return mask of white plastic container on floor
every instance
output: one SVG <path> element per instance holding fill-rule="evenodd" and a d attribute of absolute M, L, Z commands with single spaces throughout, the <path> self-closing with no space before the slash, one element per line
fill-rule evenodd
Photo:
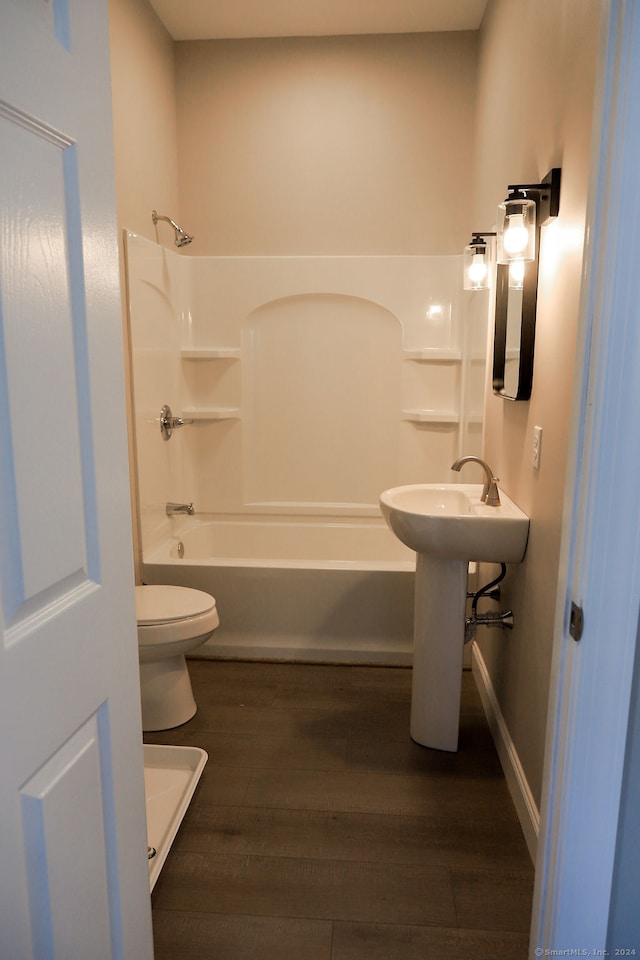
<path fill-rule="evenodd" d="M 157 852 L 149 861 L 150 890 L 153 889 L 187 809 L 208 758 L 207 754 L 203 749 L 194 747 L 143 744 L 145 793 L 147 822 L 147 843 Z"/>

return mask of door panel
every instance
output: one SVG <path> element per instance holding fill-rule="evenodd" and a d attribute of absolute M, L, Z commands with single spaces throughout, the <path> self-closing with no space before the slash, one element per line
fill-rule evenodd
<path fill-rule="evenodd" d="M 65 163 L 64 152 L 75 148 L 66 140 L 22 113 L 5 111 L 0 121 L 0 207 L 3 211 L 0 253 L 0 287 L 2 291 L 2 318 L 8 403 L 12 431 L 2 437 L 2 456 L 10 476 L 10 494 L 1 504 L 3 530 L 9 528 L 11 514 L 17 517 L 11 539 L 2 538 L 3 568 L 16 567 L 18 575 L 8 582 L 3 600 L 5 620 L 11 630 L 12 622 L 49 603 L 87 577 L 87 544 L 82 466 L 84 460 L 90 484 L 93 473 L 92 438 L 86 422 L 81 437 L 78 413 L 76 363 L 86 363 L 86 356 L 76 357 L 74 326 L 81 342 L 85 340 L 84 303 L 77 303 L 81 315 L 74 318 L 69 280 L 71 270 L 82 276 L 82 264 L 72 261 L 79 256 L 81 244 L 67 242 L 68 231 L 78 231 L 79 219 L 67 197 L 65 168 L 75 175 L 75 163 Z M 37 382 L 47 387 L 39 402 L 34 402 L 34 386 Z M 77 184 L 69 182 L 69 193 L 77 195 Z M 95 492 L 89 489 L 90 500 L 95 503 Z"/>
<path fill-rule="evenodd" d="M 106 868 L 109 834 L 105 820 L 104 785 L 101 775 L 99 724 L 96 717 L 92 717 L 72 736 L 20 790 L 23 836 L 27 874 L 30 921 L 36 955 L 48 956 L 63 955 L 66 960 L 111 957 L 111 940 L 108 877 Z M 79 812 L 75 800 L 79 795 L 87 800 Z"/>

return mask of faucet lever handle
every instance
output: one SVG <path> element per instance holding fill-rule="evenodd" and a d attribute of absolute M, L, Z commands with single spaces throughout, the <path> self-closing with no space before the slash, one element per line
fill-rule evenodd
<path fill-rule="evenodd" d="M 500 499 L 497 484 L 499 482 L 499 478 L 493 476 L 490 481 L 488 481 L 483 492 L 482 500 L 489 506 L 500 506 Z"/>

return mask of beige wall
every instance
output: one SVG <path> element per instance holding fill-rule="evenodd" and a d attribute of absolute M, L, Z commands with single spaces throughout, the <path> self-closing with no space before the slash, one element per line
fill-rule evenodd
<path fill-rule="evenodd" d="M 168 245 L 173 243 L 173 231 L 166 225 L 157 232 L 151 220 L 152 209 L 179 221 L 175 84 L 175 45 L 146 0 L 109 0 L 109 12 L 118 222 L 121 227 L 126 227 L 141 235 Z"/>
<path fill-rule="evenodd" d="M 530 402 L 513 403 L 494 396 L 489 383 L 486 400 L 485 455 L 504 488 L 531 517 L 531 534 L 525 563 L 509 568 L 502 607 L 513 606 L 516 624 L 513 634 L 504 638 L 486 634 L 480 643 L 503 713 L 535 799 L 540 800 L 551 653 L 573 385 L 589 163 L 600 4 L 598 0 L 490 0 L 481 32 L 478 86 L 475 214 L 479 228 L 495 223 L 495 205 L 504 198 L 508 183 L 537 181 L 553 166 L 562 166 L 561 211 L 557 221 L 542 231 L 533 392 Z M 530 466 L 534 424 L 543 427 L 541 467 L 538 473 Z"/>
<path fill-rule="evenodd" d="M 197 240 L 188 251 L 193 255 L 263 255 L 440 254 L 459 253 L 471 228 L 469 162 L 472 143 L 477 36 L 474 32 L 391 36 L 184 42 L 177 45 L 177 82 L 181 216 Z"/>

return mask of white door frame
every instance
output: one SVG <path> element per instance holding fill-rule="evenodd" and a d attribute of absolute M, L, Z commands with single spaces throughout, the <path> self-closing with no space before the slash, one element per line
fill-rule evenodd
<path fill-rule="evenodd" d="M 640 5 L 634 0 L 605 0 L 598 86 L 581 313 L 583 376 L 578 375 L 574 405 L 576 415 L 570 462 L 573 466 L 567 485 L 567 505 L 556 619 L 540 834 L 530 949 L 530 958 L 548 955 L 545 951 L 586 950 L 585 957 L 607 948 L 621 797 L 623 793 L 628 727 L 634 692 L 632 684 L 640 606 L 640 228 Z M 569 636 L 569 613 L 572 600 L 584 610 L 584 632 L 579 643 Z M 611 944 L 639 949 L 640 944 Z"/>

